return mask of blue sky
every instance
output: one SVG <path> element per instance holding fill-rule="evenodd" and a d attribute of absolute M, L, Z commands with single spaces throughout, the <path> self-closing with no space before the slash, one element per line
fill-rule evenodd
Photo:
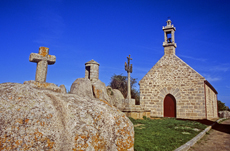
<path fill-rule="evenodd" d="M 230 107 L 230 63 L 229 59 L 230 53 L 229 49 L 230 37 L 230 0 L 224 0 L 138 0 L 96 0 L 94 1 L 84 0 L 0 0 L 0 36 L 1 44 L 0 67 L 0 83 L 11 82 L 22 83 L 26 81 L 35 79 L 36 63 L 29 62 L 29 57 L 30 53 L 38 53 L 39 46 L 44 46 L 50 48 L 49 53 L 56 56 L 57 60 L 55 64 L 48 67 L 47 82 L 54 83 L 58 85 L 64 84 L 68 90 L 73 82 L 78 78 L 84 77 L 84 64 L 92 59 L 100 63 L 99 72 L 99 79 L 107 85 L 109 84 L 111 76 L 115 74 L 121 74 L 126 75 L 124 68 L 124 64 L 127 60 L 127 56 L 131 54 L 133 69 L 131 76 L 140 80 L 164 54 L 164 50 L 162 45 L 164 40 L 162 28 L 169 17 L 176 28 L 175 39 L 177 44 L 176 53 L 179 57 L 203 76 L 213 85 L 218 92 L 218 99 L 225 103 Z"/>

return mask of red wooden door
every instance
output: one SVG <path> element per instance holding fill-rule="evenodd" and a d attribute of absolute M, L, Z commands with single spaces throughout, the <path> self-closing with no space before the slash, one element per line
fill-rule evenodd
<path fill-rule="evenodd" d="M 168 96 L 167 94 L 164 100 L 164 117 L 176 117 L 176 101 L 174 97 L 172 95 L 168 94 Z"/>

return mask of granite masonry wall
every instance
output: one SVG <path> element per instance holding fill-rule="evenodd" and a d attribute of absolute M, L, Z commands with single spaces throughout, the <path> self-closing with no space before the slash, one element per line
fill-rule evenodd
<path fill-rule="evenodd" d="M 218 114 L 217 101 L 217 96 L 215 92 L 207 85 L 205 84 L 206 101 L 207 119 L 214 118 L 218 118 Z"/>

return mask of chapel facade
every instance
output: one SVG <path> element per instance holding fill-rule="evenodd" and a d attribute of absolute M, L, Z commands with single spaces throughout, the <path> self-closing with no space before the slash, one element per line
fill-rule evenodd
<path fill-rule="evenodd" d="M 164 36 L 164 40 L 163 44 L 164 50 L 164 55 L 149 71 L 139 82 L 140 88 L 140 100 L 141 106 L 148 110 L 151 110 L 150 117 L 173 117 L 185 119 L 209 119 L 218 117 L 217 98 L 217 92 L 213 86 L 202 76 L 187 64 L 178 57 L 175 53 L 175 49 L 177 46 L 175 42 L 175 32 L 176 28 L 171 24 L 171 20 L 167 20 L 167 25 L 163 26 Z"/>

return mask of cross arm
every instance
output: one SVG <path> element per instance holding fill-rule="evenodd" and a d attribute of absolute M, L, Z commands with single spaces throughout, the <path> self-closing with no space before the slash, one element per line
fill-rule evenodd
<path fill-rule="evenodd" d="M 56 57 L 53 55 L 49 55 L 45 56 L 45 57 L 39 54 L 35 53 L 31 53 L 29 59 L 30 62 L 37 62 L 38 64 L 38 62 L 43 60 L 48 62 L 49 65 L 51 65 L 55 63 L 56 61 Z"/>
<path fill-rule="evenodd" d="M 51 65 L 55 63 L 56 61 L 56 56 L 52 55 L 48 55 L 48 59 L 47 60 L 49 65 Z"/>
<path fill-rule="evenodd" d="M 42 60 L 43 58 L 44 57 L 36 53 L 31 53 L 29 59 L 30 62 L 38 62 Z"/>

